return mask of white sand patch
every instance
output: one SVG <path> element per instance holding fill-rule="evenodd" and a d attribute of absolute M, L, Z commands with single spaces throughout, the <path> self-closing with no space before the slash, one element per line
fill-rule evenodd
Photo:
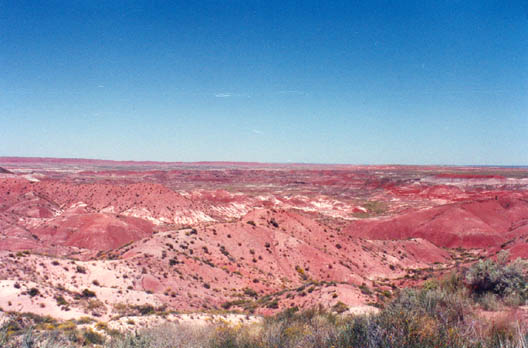
<path fill-rule="evenodd" d="M 173 222 L 176 224 L 192 224 L 200 222 L 212 222 L 217 221 L 208 215 L 201 211 L 195 210 L 187 210 L 181 211 L 176 213 L 173 217 Z"/>
<path fill-rule="evenodd" d="M 127 316 L 108 322 L 109 328 L 121 331 L 125 331 L 137 328 L 152 328 L 167 323 L 173 323 L 177 324 L 197 326 L 201 327 L 209 325 L 219 324 L 232 325 L 261 323 L 264 318 L 257 316 L 251 316 L 240 314 L 223 314 L 193 313 L 191 314 L 170 314 L 164 317 L 156 315 L 144 316 Z"/>
<path fill-rule="evenodd" d="M 349 309 L 343 314 L 360 315 L 377 314 L 380 310 L 377 308 L 372 306 L 364 305 L 362 306 L 357 306 L 349 307 Z"/>
<path fill-rule="evenodd" d="M 0 307 L 5 311 L 15 311 L 20 313 L 29 312 L 44 316 L 47 315 L 60 319 L 72 319 L 87 315 L 84 312 L 72 307 L 67 311 L 61 309 L 54 297 L 51 294 L 53 289 L 41 284 L 28 281 L 0 280 Z M 30 296 L 27 292 L 33 288 L 38 289 L 38 294 L 34 296 Z M 15 284 L 20 287 L 16 289 Z"/>
<path fill-rule="evenodd" d="M 238 203 L 230 203 L 229 205 L 225 206 L 215 206 L 211 207 L 211 210 L 223 216 L 234 218 L 239 218 L 247 214 L 251 209 L 251 208 L 244 204 Z"/>
<path fill-rule="evenodd" d="M 142 208 L 134 207 L 122 212 L 122 215 L 138 218 L 150 221 L 151 222 L 156 225 L 160 225 L 164 223 L 168 223 L 169 219 L 161 217 L 162 218 L 157 218 L 153 216 L 151 212 L 146 208 Z"/>

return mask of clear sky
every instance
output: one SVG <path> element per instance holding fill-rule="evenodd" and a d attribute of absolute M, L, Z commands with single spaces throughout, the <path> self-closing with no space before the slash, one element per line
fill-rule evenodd
<path fill-rule="evenodd" d="M 234 1 L 112 1 L 82 0 L 46 1 L 0 0 L 0 156 L 72 157 L 129 160 L 195 161 L 208 160 L 375 164 L 388 163 L 415 164 L 528 164 L 528 1 L 444 1 L 440 0 L 360 1 Z"/>

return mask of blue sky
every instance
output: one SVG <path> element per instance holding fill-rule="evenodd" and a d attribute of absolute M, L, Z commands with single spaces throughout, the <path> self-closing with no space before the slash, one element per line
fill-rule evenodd
<path fill-rule="evenodd" d="M 98 158 L 127 160 L 199 161 L 206 160 L 375 164 L 388 163 L 415 164 L 528 164 L 528 7 L 525 1 L 229 1 L 22 1 L 0 0 L 0 155 Z"/>

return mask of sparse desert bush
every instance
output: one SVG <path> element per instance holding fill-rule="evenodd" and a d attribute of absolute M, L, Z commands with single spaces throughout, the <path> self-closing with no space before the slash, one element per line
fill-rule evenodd
<path fill-rule="evenodd" d="M 90 317 L 86 316 L 84 317 L 82 317 L 76 320 L 76 323 L 80 325 L 85 324 L 89 324 L 95 321 L 94 320 L 94 319 Z"/>
<path fill-rule="evenodd" d="M 361 290 L 362 294 L 369 295 L 373 294 L 372 293 L 372 292 L 369 287 L 365 284 L 364 283 L 360 285 L 359 288 Z"/>
<path fill-rule="evenodd" d="M 91 298 L 96 297 L 96 296 L 95 292 L 92 291 L 88 289 L 84 289 L 81 294 L 81 296 L 87 298 Z"/>
<path fill-rule="evenodd" d="M 507 252 L 502 252 L 498 254 L 497 261 L 491 259 L 481 260 L 473 265 L 465 272 L 464 281 L 467 286 L 477 299 L 484 299 L 488 302 L 492 294 L 501 299 L 508 299 L 509 304 L 523 304 L 528 298 L 528 287 L 527 266 L 526 262 L 519 259 L 510 263 L 507 262 L 509 256 Z"/>
<path fill-rule="evenodd" d="M 275 299 L 273 300 L 266 305 L 267 308 L 275 309 L 279 308 L 279 303 L 277 299 Z"/>
<path fill-rule="evenodd" d="M 273 218 L 271 218 L 269 222 L 273 227 L 278 228 L 279 226 L 278 222 Z"/>
<path fill-rule="evenodd" d="M 16 334 L 7 335 L 3 328 L 0 331 L 0 347 L 5 348 L 76 348 L 75 340 L 70 338 L 58 331 L 37 331 L 30 327 Z"/>
<path fill-rule="evenodd" d="M 298 273 L 302 280 L 308 280 L 308 277 L 304 270 L 301 266 L 297 265 L 295 267 L 296 272 Z"/>
<path fill-rule="evenodd" d="M 174 347 L 185 348 L 202 348 L 211 347 L 210 343 L 212 336 L 215 332 L 214 328 L 211 326 L 204 327 L 179 324 L 166 324 L 155 328 L 143 330 L 133 333 L 129 333 L 121 337 L 114 337 L 104 346 L 107 348 L 170 348 Z"/>
<path fill-rule="evenodd" d="M 96 332 L 91 329 L 85 329 L 82 334 L 84 341 L 84 345 L 99 345 L 104 344 L 105 340 L 104 336 Z"/>
<path fill-rule="evenodd" d="M 40 294 L 40 292 L 37 288 L 33 287 L 34 288 L 29 289 L 28 294 L 29 296 L 34 297 Z"/>
<path fill-rule="evenodd" d="M 70 331 L 75 330 L 77 326 L 76 323 L 70 320 L 62 323 L 57 326 L 57 329 L 66 331 Z"/>
<path fill-rule="evenodd" d="M 134 307 L 139 313 L 141 315 L 147 315 L 152 314 L 156 312 L 156 310 L 152 305 L 144 304 L 146 305 L 142 305 L 134 306 Z"/>
<path fill-rule="evenodd" d="M 254 289 L 247 287 L 243 289 L 244 296 L 245 295 L 256 298 L 258 297 L 258 294 Z"/>
<path fill-rule="evenodd" d="M 108 324 L 105 322 L 100 322 L 102 321 L 98 322 L 97 322 L 95 326 L 98 330 L 104 330 L 104 331 L 108 330 Z"/>
<path fill-rule="evenodd" d="M 500 309 L 502 304 L 500 299 L 496 294 L 490 293 L 484 293 L 479 296 L 477 300 L 484 310 L 492 311 L 496 311 Z"/>
<path fill-rule="evenodd" d="M 254 324 L 230 324 L 226 322 L 196 326 L 177 324 L 167 324 L 156 328 L 142 329 L 137 324 L 130 329 L 135 331 L 118 334 L 109 330 L 105 323 L 99 323 L 95 326 L 111 335 L 109 339 L 89 329 L 78 330 L 73 324 L 69 329 L 47 331 L 25 337 L 24 323 L 30 322 L 34 326 L 48 322 L 60 328 L 68 322 L 57 325 L 52 318 L 27 315 L 11 321 L 0 329 L 0 344 L 5 348 L 26 347 L 44 347 L 45 340 L 49 340 L 52 332 L 60 333 L 61 341 L 76 347 L 82 346 L 101 345 L 106 348 L 169 348 L 173 347 L 190 348 L 319 348 L 323 347 L 346 348 L 354 347 L 381 348 L 526 348 L 526 328 L 519 325 L 505 311 L 500 320 L 486 321 L 479 316 L 479 309 L 485 296 L 491 296 L 501 308 L 507 304 L 509 294 L 523 294 L 525 284 L 517 279 L 523 274 L 516 265 L 497 262 L 490 265 L 477 264 L 467 271 L 457 274 L 453 273 L 437 281 L 426 282 L 422 288 L 396 291 L 392 301 L 388 303 L 376 314 L 354 316 L 335 313 L 345 311 L 346 305 L 340 302 L 330 311 L 321 307 L 301 312 L 296 308 L 289 309 Z M 486 275 L 497 272 L 506 276 L 507 286 L 498 286 L 499 292 L 495 286 L 486 286 L 487 290 L 477 294 L 471 284 L 470 279 L 495 279 Z M 153 306 L 131 306 L 134 311 L 144 314 L 160 313 Z M 273 297 L 264 295 L 262 305 L 273 306 Z M 228 303 L 243 307 L 248 305 L 247 299 Z"/>
<path fill-rule="evenodd" d="M 337 312 L 338 313 L 342 313 L 348 310 L 348 306 L 344 303 L 340 301 L 339 301 L 332 307 L 333 311 Z"/>
<path fill-rule="evenodd" d="M 95 299 L 90 299 L 92 300 L 89 300 L 86 306 L 87 309 L 92 310 L 104 308 L 105 306 L 103 302 L 99 300 Z"/>
<path fill-rule="evenodd" d="M 68 304 L 67 300 L 61 295 L 57 295 L 55 298 L 55 299 L 57 303 L 57 305 L 62 306 L 67 306 Z"/>

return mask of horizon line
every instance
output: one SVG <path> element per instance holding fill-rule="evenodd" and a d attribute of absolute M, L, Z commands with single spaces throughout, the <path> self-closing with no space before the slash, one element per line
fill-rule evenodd
<path fill-rule="evenodd" d="M 386 166 L 415 167 L 466 167 L 509 168 L 528 168 L 528 164 L 510 164 L 506 165 L 494 164 L 415 164 L 393 163 L 364 164 L 358 163 L 327 163 L 305 162 L 272 162 L 250 161 L 208 160 L 192 161 L 166 161 L 144 160 L 121 160 L 96 158 L 66 157 L 16 156 L 0 156 L 0 163 L 9 163 L 14 160 L 14 162 L 29 163 L 38 161 L 51 163 L 60 161 L 69 162 L 83 162 L 97 164 L 93 162 L 108 162 L 116 164 L 145 165 L 173 165 L 194 164 L 239 165 L 245 166 L 258 165 L 265 165 L 298 166 L 306 165 L 327 166 L 369 166 L 373 167 Z"/>

